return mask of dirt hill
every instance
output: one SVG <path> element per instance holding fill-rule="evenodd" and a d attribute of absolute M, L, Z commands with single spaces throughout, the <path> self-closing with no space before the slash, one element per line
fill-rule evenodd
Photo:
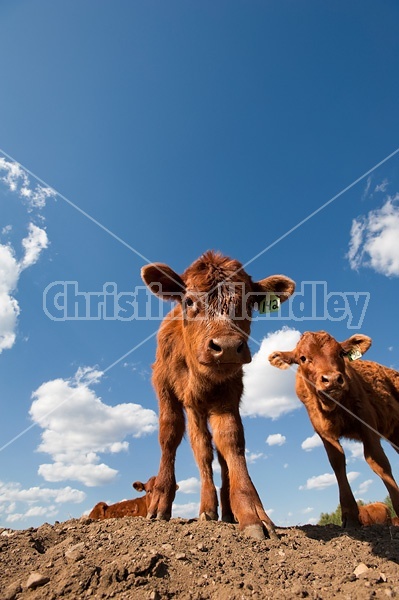
<path fill-rule="evenodd" d="M 84 518 L 22 531 L 0 530 L 0 600 L 22 599 L 90 599 L 161 600 L 171 598 L 199 600 L 212 599 L 219 600 L 299 598 L 326 599 L 333 598 L 358 599 L 399 597 L 399 527 L 378 526 L 347 531 L 335 526 L 306 526 L 278 529 L 279 540 L 256 541 L 241 535 L 237 526 L 218 522 L 200 522 L 196 520 L 173 519 L 169 522 L 154 522 L 139 518 L 126 518 L 97 522 Z"/>

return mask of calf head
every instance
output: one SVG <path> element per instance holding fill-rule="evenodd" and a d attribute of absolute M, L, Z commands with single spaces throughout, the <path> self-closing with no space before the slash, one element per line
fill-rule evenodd
<path fill-rule="evenodd" d="M 352 336 L 343 342 L 338 342 L 330 335 L 322 330 L 318 332 L 305 332 L 300 339 L 296 347 L 293 351 L 284 352 L 276 351 L 269 356 L 269 363 L 281 369 L 286 369 L 291 365 L 295 364 L 299 366 L 297 375 L 303 378 L 316 391 L 322 410 L 329 412 L 333 411 L 337 406 L 334 400 L 339 401 L 349 388 L 348 359 L 354 351 L 359 350 L 362 355 L 371 347 L 371 339 L 367 336 L 360 334 Z"/>
<path fill-rule="evenodd" d="M 294 292 L 295 285 L 292 280 L 282 275 L 275 275 L 254 283 L 240 263 L 218 253 L 208 251 L 198 259 L 180 276 L 167 265 L 156 263 L 145 266 L 142 270 L 142 278 L 152 292 L 163 299 L 177 301 L 178 305 L 174 313 L 174 318 L 179 321 L 184 342 L 184 358 L 190 368 L 214 381 L 221 381 L 234 375 L 241 369 L 242 365 L 251 361 L 248 339 L 253 308 L 269 293 L 279 296 L 282 303 Z"/>
<path fill-rule="evenodd" d="M 140 492 L 146 492 L 145 499 L 146 497 L 147 507 L 150 503 L 151 499 L 151 495 L 154 489 L 156 482 L 156 476 L 152 476 L 146 483 L 143 483 L 139 481 L 134 482 L 132 485 L 134 489 Z M 176 485 L 176 490 L 178 490 L 180 486 Z"/>

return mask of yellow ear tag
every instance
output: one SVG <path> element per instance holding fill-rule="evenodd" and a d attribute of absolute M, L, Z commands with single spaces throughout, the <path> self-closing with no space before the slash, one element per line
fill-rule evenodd
<path fill-rule="evenodd" d="M 272 294 L 266 294 L 262 301 L 259 303 L 259 307 L 258 309 L 261 314 L 269 313 L 278 311 L 280 308 L 280 298 Z"/>
<path fill-rule="evenodd" d="M 362 357 L 362 354 L 358 346 L 355 346 L 352 350 L 348 352 L 347 356 L 348 356 L 349 361 L 353 361 L 358 359 Z"/>

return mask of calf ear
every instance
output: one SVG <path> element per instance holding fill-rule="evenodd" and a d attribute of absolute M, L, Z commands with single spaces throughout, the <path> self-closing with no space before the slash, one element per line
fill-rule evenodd
<path fill-rule="evenodd" d="M 141 482 L 137 481 L 132 484 L 133 488 L 140 492 L 144 491 L 144 484 Z"/>
<path fill-rule="evenodd" d="M 268 359 L 271 365 L 283 370 L 288 369 L 290 365 L 297 363 L 294 353 L 289 351 L 285 352 L 280 351 L 276 351 L 269 355 Z"/>
<path fill-rule="evenodd" d="M 259 303 L 264 299 L 265 293 L 271 293 L 279 297 L 281 303 L 287 300 L 295 291 L 295 282 L 291 279 L 283 275 L 273 275 L 254 283 L 255 301 Z M 258 298 L 255 294 L 259 294 Z"/>
<path fill-rule="evenodd" d="M 365 335 L 361 334 L 357 334 L 352 336 L 346 340 L 340 343 L 341 346 L 346 354 L 354 350 L 360 350 L 361 354 L 365 354 L 370 347 L 372 343 L 371 338 Z"/>
<path fill-rule="evenodd" d="M 179 488 L 179 486 L 177 483 L 176 486 L 176 492 Z"/>
<path fill-rule="evenodd" d="M 164 300 L 175 301 L 181 301 L 185 292 L 185 285 L 181 277 L 166 264 L 158 263 L 153 263 L 143 267 L 141 270 L 141 276 L 144 282 L 152 293 Z"/>

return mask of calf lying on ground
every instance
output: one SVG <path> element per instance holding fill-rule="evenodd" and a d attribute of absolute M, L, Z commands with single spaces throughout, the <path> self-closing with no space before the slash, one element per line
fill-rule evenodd
<path fill-rule="evenodd" d="M 389 509 L 385 503 L 381 502 L 375 502 L 365 505 L 359 506 L 359 520 L 363 526 L 370 526 L 375 524 L 390 525 L 392 522 Z"/>
<path fill-rule="evenodd" d="M 154 475 L 145 483 L 137 481 L 132 484 L 137 491 L 144 491 L 146 492 L 144 496 L 134 499 L 125 500 L 108 506 L 105 502 L 100 502 L 94 507 L 89 515 L 89 518 L 94 519 L 98 519 L 119 518 L 127 516 L 142 517 L 146 517 L 151 498 L 151 495 L 154 488 L 156 477 Z"/>
<path fill-rule="evenodd" d="M 305 332 L 292 352 L 273 352 L 269 357 L 270 364 L 284 370 L 293 364 L 299 365 L 296 376 L 296 391 L 299 398 L 304 404 L 315 431 L 320 435 L 338 482 L 343 526 L 359 526 L 359 510 L 347 478 L 344 450 L 339 442 L 340 437 L 363 441 L 365 459 L 376 474 L 381 477 L 390 495 L 395 512 L 399 515 L 399 489 L 393 477 L 389 461 L 382 448 L 380 438 L 385 437 L 399 453 L 399 373 L 377 363 L 369 361 L 354 360 L 367 351 L 371 344 L 371 339 L 365 335 L 357 334 L 339 344 L 328 332 Z"/>
<path fill-rule="evenodd" d="M 212 473 L 213 450 L 212 437 L 221 467 L 221 503 L 222 519 L 226 521 L 236 519 L 247 534 L 264 539 L 263 522 L 270 535 L 274 535 L 274 526 L 264 509 L 248 473 L 246 462 L 244 433 L 239 408 L 243 387 L 243 364 L 252 361 L 248 344 L 252 311 L 269 294 L 280 297 L 282 303 L 293 293 L 295 286 L 293 281 L 282 275 L 277 275 L 255 282 L 245 271 L 241 263 L 209 250 L 180 275 L 164 264 L 149 264 L 142 269 L 142 278 L 151 291 L 164 300 L 176 301 L 176 305 L 164 319 L 159 331 L 156 359 L 153 369 L 153 383 L 158 396 L 159 408 L 159 438 L 161 449 L 161 462 L 148 514 L 149 518 L 169 519 L 174 496 L 176 451 L 185 431 L 185 411 L 192 448 L 199 468 L 201 480 L 200 519 L 218 519 L 218 501 Z"/>

